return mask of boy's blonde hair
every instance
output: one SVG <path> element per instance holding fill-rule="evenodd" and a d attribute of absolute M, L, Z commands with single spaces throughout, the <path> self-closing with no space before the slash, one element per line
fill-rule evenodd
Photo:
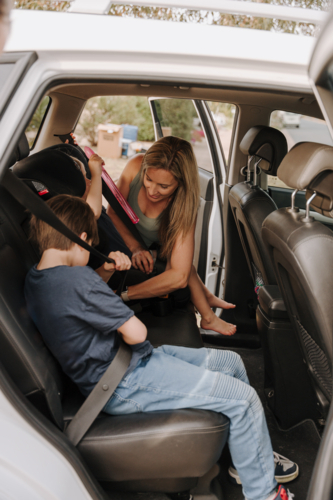
<path fill-rule="evenodd" d="M 91 242 L 92 245 L 97 245 L 99 241 L 97 223 L 93 212 L 89 205 L 81 198 L 68 195 L 58 195 L 47 201 L 48 205 L 61 221 L 78 236 L 84 232 L 87 233 L 87 242 Z M 38 246 L 41 253 L 48 249 L 52 248 L 62 250 L 68 250 L 72 248 L 74 243 L 66 237 L 33 214 L 30 223 L 30 237 Z"/>

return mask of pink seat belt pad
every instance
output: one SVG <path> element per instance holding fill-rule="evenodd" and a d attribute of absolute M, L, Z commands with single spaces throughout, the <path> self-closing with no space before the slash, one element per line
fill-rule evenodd
<path fill-rule="evenodd" d="M 124 210 L 134 225 L 139 222 L 139 219 L 127 201 L 123 196 L 112 179 L 111 178 L 108 173 L 102 165 L 102 178 L 105 182 L 110 190 Z M 88 159 L 94 154 L 95 154 L 93 150 L 89 147 L 85 146 L 84 151 Z"/>

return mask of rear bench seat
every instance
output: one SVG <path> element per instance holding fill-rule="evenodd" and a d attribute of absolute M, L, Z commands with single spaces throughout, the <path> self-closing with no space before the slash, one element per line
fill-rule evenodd
<path fill-rule="evenodd" d="M 146 413 L 117 417 L 101 414 L 77 447 L 97 479 L 107 484 L 137 491 L 157 491 L 177 492 L 192 489 L 199 479 L 213 468 L 220 455 L 227 438 L 229 425 L 228 420 L 222 415 L 214 412 L 188 409 L 184 410 Z M 71 446 L 64 434 L 56 432 L 56 428 L 63 430 L 78 409 L 83 398 L 61 371 L 56 361 L 46 347 L 40 335 L 27 313 L 23 292 L 25 276 L 30 267 L 37 262 L 38 256 L 28 241 L 26 233 L 27 215 L 23 206 L 17 203 L 0 185 L 0 360 L 23 395 L 52 423 L 56 438 L 64 440 L 67 447 Z M 158 336 L 158 328 L 155 322 L 156 318 L 146 318 L 149 328 L 154 338 Z M 176 314 L 173 318 L 172 328 L 165 340 L 172 340 L 179 321 Z M 199 342 L 188 339 L 188 343 L 196 347 Z M 184 325 L 188 323 L 190 316 L 184 316 Z M 161 322 L 165 324 L 165 318 L 158 318 Z"/>

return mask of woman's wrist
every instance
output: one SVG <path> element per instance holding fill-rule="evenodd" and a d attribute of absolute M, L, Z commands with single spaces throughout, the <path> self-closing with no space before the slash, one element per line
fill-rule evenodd
<path fill-rule="evenodd" d="M 130 299 L 128 293 L 128 287 L 126 287 L 124 291 L 121 294 L 121 298 L 125 303 L 130 301 Z"/>

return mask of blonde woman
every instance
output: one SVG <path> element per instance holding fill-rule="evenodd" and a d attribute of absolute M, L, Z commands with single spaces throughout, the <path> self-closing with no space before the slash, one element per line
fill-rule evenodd
<path fill-rule="evenodd" d="M 200 279 L 193 265 L 194 243 L 194 236 L 197 212 L 199 204 L 199 181 L 196 161 L 191 144 L 179 138 L 170 136 L 161 139 L 154 143 L 145 155 L 139 155 L 129 161 L 118 182 L 118 188 L 140 218 L 137 228 L 148 248 L 155 243 L 160 245 L 160 257 L 166 259 L 166 267 L 164 272 L 146 281 L 129 287 L 123 296 L 124 300 L 134 300 L 162 296 L 189 285 L 191 295 L 191 300 L 201 315 L 201 327 L 227 335 L 234 335 L 237 326 L 228 323 L 217 317 L 211 308 L 233 308 L 234 306 L 215 296 L 207 289 Z M 154 263 L 151 253 L 142 247 L 109 206 L 108 213 L 132 254 L 132 266 L 148 274 L 152 272 Z"/>

